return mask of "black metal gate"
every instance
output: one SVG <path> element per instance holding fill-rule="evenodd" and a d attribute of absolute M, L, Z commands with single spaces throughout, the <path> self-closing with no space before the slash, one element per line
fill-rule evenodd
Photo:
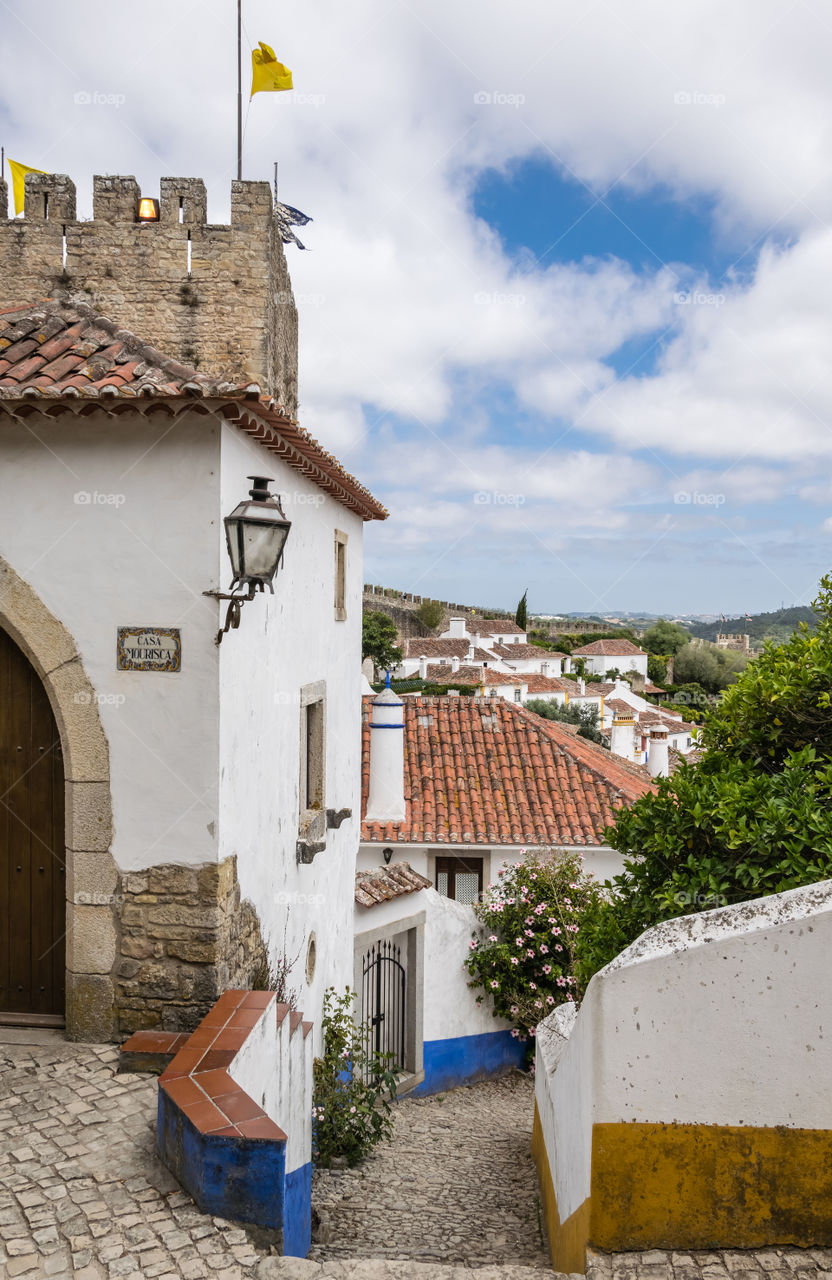
<path fill-rule="evenodd" d="M 363 1018 L 362 1028 L 365 1053 L 379 1052 L 393 1055 L 385 1060 L 385 1069 L 405 1070 L 405 1030 L 406 972 L 401 960 L 401 948 L 388 939 L 373 945 L 365 954 L 363 964 L 362 1002 Z"/>

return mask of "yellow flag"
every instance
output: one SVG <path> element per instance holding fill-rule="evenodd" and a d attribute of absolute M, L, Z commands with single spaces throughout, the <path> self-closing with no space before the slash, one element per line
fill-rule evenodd
<path fill-rule="evenodd" d="M 24 185 L 25 176 L 30 173 L 36 173 L 41 174 L 47 172 L 15 162 L 7 157 L 12 178 L 13 194 L 16 216 L 24 211 L 25 183 Z"/>
<path fill-rule="evenodd" d="M 293 89 L 292 73 L 289 69 L 277 60 L 274 51 L 266 44 L 259 42 L 259 47 L 252 51 L 252 79 L 251 96 L 260 91 L 281 91 Z"/>

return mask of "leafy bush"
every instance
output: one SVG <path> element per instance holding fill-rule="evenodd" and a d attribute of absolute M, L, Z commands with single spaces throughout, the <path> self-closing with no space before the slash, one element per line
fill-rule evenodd
<path fill-rule="evenodd" d="M 591 705 L 559 705 L 551 699 L 530 699 L 525 704 L 527 709 L 546 719 L 579 725 L 578 735 L 601 745 L 607 746 L 606 740 L 598 727 L 598 709 Z"/>
<path fill-rule="evenodd" d="M 610 897 L 594 904 L 581 933 L 577 972 L 583 982 L 647 928 L 664 920 L 722 904 L 730 904 L 832 878 L 832 578 L 823 578 L 816 606 L 820 621 L 814 633 L 805 626 L 785 644 L 768 647 L 706 715 L 701 737 L 706 752 L 697 766 L 683 764 L 671 778 L 659 781 L 658 789 L 617 814 L 616 826 L 606 832 L 607 842 L 625 856 L 625 872 L 612 880 Z"/>
<path fill-rule="evenodd" d="M 315 1060 L 313 1068 L 313 1151 L 315 1163 L 322 1167 L 330 1167 L 334 1159 L 343 1159 L 351 1168 L 381 1141 L 391 1136 L 393 1125 L 390 1100 L 395 1094 L 398 1071 L 390 1069 L 391 1054 L 368 1054 L 363 1044 L 361 1030 L 353 1020 L 354 994 L 349 988 L 339 997 L 334 988 L 328 988 L 324 997 L 322 1025 L 324 1038 L 324 1057 Z"/>
<path fill-rule="evenodd" d="M 376 668 L 384 670 L 397 666 L 402 658 L 402 650 L 396 645 L 397 629 L 393 620 L 383 613 L 368 611 L 363 614 L 362 625 L 362 658 L 371 658 Z"/>
<path fill-rule="evenodd" d="M 443 610 L 438 601 L 428 600 L 423 600 L 416 612 L 417 618 L 427 627 L 432 630 L 436 629 L 442 620 L 443 616 Z"/>
<path fill-rule="evenodd" d="M 710 693 L 716 693 L 733 683 L 738 673 L 745 669 L 748 660 L 746 656 L 737 652 L 710 647 L 687 645 L 674 658 L 674 679 L 678 684 L 697 683 Z"/>
<path fill-rule="evenodd" d="M 515 1023 L 513 1033 L 524 1042 L 535 1035 L 536 1024 L 559 1004 L 577 999 L 578 985 L 574 971 L 575 944 L 584 914 L 599 892 L 597 884 L 582 868 L 581 855 L 557 850 L 526 851 L 516 863 L 499 872 L 497 883 L 490 884 L 483 898 L 474 908 L 481 926 L 479 935 L 473 934 L 466 963 L 471 979 L 468 986 L 482 991 L 477 1000 L 492 999 L 494 1016 L 501 1016 Z"/>
<path fill-rule="evenodd" d="M 689 632 L 682 626 L 664 619 L 659 619 L 642 634 L 641 645 L 648 653 L 656 655 L 675 655 L 685 646 L 689 644 L 691 638 Z"/>
<path fill-rule="evenodd" d="M 666 678 L 667 672 L 667 662 L 663 656 L 656 655 L 652 655 L 648 657 L 647 669 L 648 679 L 657 684 L 662 684 Z"/>

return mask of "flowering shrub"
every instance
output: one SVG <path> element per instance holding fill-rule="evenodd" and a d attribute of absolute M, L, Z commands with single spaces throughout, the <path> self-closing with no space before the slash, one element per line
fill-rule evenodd
<path fill-rule="evenodd" d="M 515 1023 L 512 1034 L 524 1041 L 534 1037 L 537 1023 L 559 1004 L 577 999 L 578 991 L 574 968 L 576 939 L 584 911 L 596 901 L 600 891 L 598 885 L 582 868 L 580 855 L 553 850 L 522 851 L 521 859 L 501 871 L 474 909 L 481 924 L 480 934 L 472 937 L 466 964 L 471 977 L 469 987 L 482 989 L 477 1002 L 491 996 L 494 1016 L 501 1016 Z"/>
<path fill-rule="evenodd" d="M 361 1031 L 352 1018 L 355 993 L 348 988 L 340 998 L 334 988 L 328 988 L 324 997 L 322 1024 L 324 1039 L 323 1057 L 315 1060 L 313 1068 L 313 1154 L 316 1165 L 329 1168 L 335 1158 L 341 1158 L 351 1167 L 367 1154 L 374 1145 L 392 1135 L 391 1097 L 395 1097 L 396 1083 L 399 1072 L 390 1068 L 391 1054 L 368 1054 L 362 1043 Z"/>

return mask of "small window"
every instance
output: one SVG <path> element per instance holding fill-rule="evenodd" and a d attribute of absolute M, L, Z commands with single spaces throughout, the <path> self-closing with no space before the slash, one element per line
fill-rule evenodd
<path fill-rule="evenodd" d="M 479 858 L 466 859 L 451 857 L 436 857 L 436 888 L 439 894 L 464 904 L 472 904 L 478 901 L 483 889 L 483 860 Z"/>
<path fill-rule="evenodd" d="M 323 806 L 323 726 L 324 707 L 323 700 L 308 703 L 304 710 L 304 720 L 303 733 L 305 750 L 303 799 L 305 810 L 321 810 Z"/>
<path fill-rule="evenodd" d="M 347 616 L 346 606 L 347 590 L 346 583 L 347 577 L 346 573 L 347 535 L 337 530 L 335 530 L 335 539 L 334 611 L 336 620 L 345 620 Z"/>
<path fill-rule="evenodd" d="M 516 703 L 520 703 L 522 699 L 521 696 L 521 688 L 514 688 L 514 700 Z"/>

